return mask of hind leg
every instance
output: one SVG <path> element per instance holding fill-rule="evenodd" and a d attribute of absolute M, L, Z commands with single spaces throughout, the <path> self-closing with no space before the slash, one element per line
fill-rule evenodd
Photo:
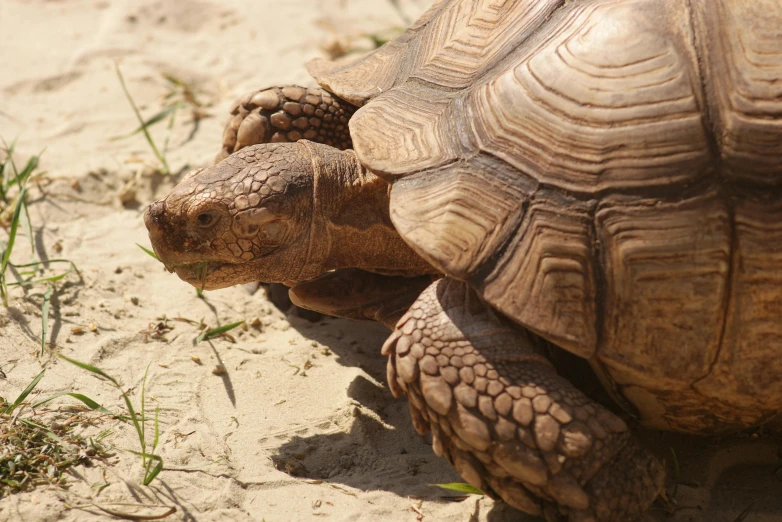
<path fill-rule="evenodd" d="M 643 514 L 662 489 L 664 475 L 660 463 L 632 439 L 624 422 L 559 376 L 539 348 L 535 337 L 510 325 L 486 306 L 466 284 L 444 278 L 429 286 L 398 323 L 382 351 L 389 356 L 388 382 L 395 395 L 408 395 L 413 422 L 419 434 L 432 430 L 434 452 L 448 459 L 467 482 L 521 510 L 555 520 L 606 522 L 632 520 Z"/>

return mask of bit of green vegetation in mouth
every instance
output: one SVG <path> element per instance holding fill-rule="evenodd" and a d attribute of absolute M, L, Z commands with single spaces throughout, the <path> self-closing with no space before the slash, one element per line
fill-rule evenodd
<path fill-rule="evenodd" d="M 208 273 L 208 262 L 201 262 L 194 265 L 194 271 L 196 276 L 196 280 L 200 282 L 200 286 L 196 286 L 197 293 L 200 298 L 206 284 L 206 280 Z"/>
<path fill-rule="evenodd" d="M 201 261 L 203 262 L 187 263 L 179 263 L 167 264 L 166 267 L 169 272 L 178 272 L 183 271 L 188 273 L 192 273 L 199 282 L 202 282 L 206 280 L 207 276 L 213 273 L 223 267 L 232 264 L 230 263 L 207 261 Z"/>
<path fill-rule="evenodd" d="M 166 265 L 166 269 L 170 272 L 175 272 L 181 278 L 195 287 L 198 297 L 203 298 L 203 292 L 206 288 L 208 277 L 222 268 L 232 263 L 218 262 L 209 262 L 183 263 Z"/>

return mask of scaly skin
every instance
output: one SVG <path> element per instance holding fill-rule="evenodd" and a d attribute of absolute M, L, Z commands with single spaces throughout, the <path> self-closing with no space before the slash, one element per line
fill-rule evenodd
<path fill-rule="evenodd" d="M 661 464 L 631 438 L 626 423 L 559 376 L 537 345 L 537 338 L 504 322 L 465 283 L 443 278 L 427 288 L 400 321 L 382 351 L 389 356 L 388 381 L 394 395 L 407 394 L 414 424 L 420 434 L 431 430 L 434 452 L 447 458 L 469 484 L 500 497 L 517 509 L 552 520 L 615 522 L 633 520 L 644 512 L 662 490 L 664 475 Z"/>
<path fill-rule="evenodd" d="M 351 148 L 352 144 L 348 128 L 348 120 L 356 110 L 354 106 L 319 88 L 307 88 L 291 85 L 280 87 L 273 87 L 247 93 L 235 102 L 231 110 L 232 117 L 225 128 L 223 136 L 223 148 L 216 158 L 217 163 L 229 155 L 251 145 L 267 143 L 295 142 L 301 139 L 305 139 L 344 150 Z"/>

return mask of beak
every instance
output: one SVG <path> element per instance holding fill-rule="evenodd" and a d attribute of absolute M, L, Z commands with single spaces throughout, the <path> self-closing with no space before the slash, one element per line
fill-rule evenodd
<path fill-rule="evenodd" d="M 144 217 L 145 225 L 148 231 L 151 244 L 158 258 L 165 266 L 168 271 L 173 273 L 175 271 L 169 267 L 161 257 L 157 246 L 162 244 L 165 240 L 165 232 L 162 224 L 165 211 L 165 200 L 159 200 L 150 205 L 145 212 Z"/>

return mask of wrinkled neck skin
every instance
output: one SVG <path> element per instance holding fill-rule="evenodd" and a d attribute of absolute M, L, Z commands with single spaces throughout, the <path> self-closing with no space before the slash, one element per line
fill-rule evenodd
<path fill-rule="evenodd" d="M 360 163 L 352 150 L 342 151 L 323 145 L 302 141 L 310 154 L 313 170 L 313 220 L 309 232 L 310 250 L 309 261 L 298 280 L 307 280 L 331 270 L 346 268 L 357 268 L 381 274 L 409 276 L 434 273 L 434 269 L 414 252 L 402 239 L 391 223 L 389 212 L 389 201 L 390 185 L 365 169 Z"/>

